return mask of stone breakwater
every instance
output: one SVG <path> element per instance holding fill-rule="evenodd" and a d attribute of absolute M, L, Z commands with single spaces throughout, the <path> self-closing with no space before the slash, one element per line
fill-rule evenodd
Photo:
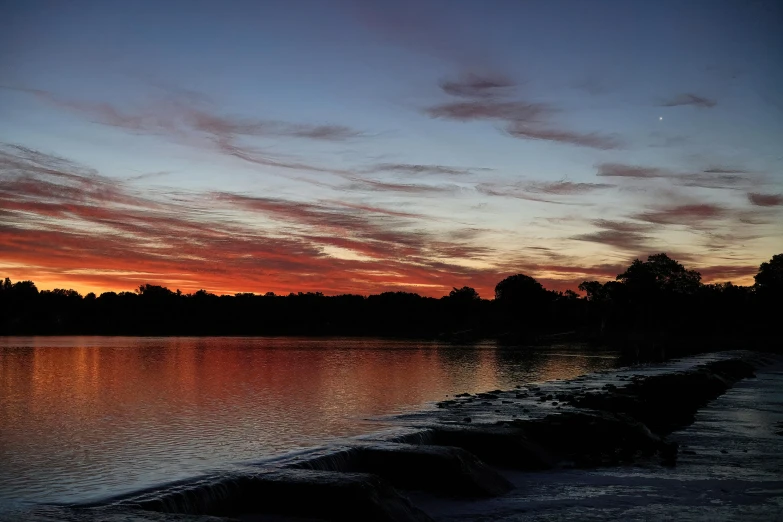
<path fill-rule="evenodd" d="M 473 395 L 464 394 L 438 404 L 435 410 L 398 417 L 397 421 L 408 428 L 404 434 L 356 440 L 343 446 L 323 449 L 261 465 L 247 466 L 247 472 L 213 475 L 169 485 L 90 506 L 54 506 L 29 513 L 29 520 L 119 521 L 196 520 L 229 519 L 251 521 L 427 521 L 432 519 L 409 500 L 405 492 L 414 491 L 449 499 L 501 497 L 513 488 L 502 470 L 516 469 L 531 472 L 559 468 L 590 468 L 643 462 L 649 465 L 676 466 L 678 446 L 666 436 L 692 422 L 696 412 L 740 380 L 753 377 L 756 370 L 773 361 L 768 357 L 747 352 L 690 358 L 657 367 L 647 367 L 595 374 L 567 381 L 531 385 Z"/>

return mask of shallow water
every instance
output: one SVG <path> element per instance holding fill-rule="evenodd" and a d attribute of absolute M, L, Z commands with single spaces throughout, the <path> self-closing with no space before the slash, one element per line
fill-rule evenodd
<path fill-rule="evenodd" d="M 431 407 L 432 403 L 460 393 L 512 388 L 518 384 L 568 378 L 617 366 L 617 354 L 593 351 L 579 344 L 538 348 L 501 348 L 492 343 L 462 346 L 431 342 L 352 339 L 255 338 L 168 338 L 52 337 L 48 338 L 0 338 L 0 510 L 44 502 L 85 502 L 139 489 L 325 443 L 343 437 L 378 431 L 386 426 L 381 418 Z"/>

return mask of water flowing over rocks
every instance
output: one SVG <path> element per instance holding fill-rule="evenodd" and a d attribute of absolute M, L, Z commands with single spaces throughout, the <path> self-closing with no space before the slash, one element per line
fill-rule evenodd
<path fill-rule="evenodd" d="M 134 522 L 166 520 L 203 521 L 221 519 L 252 521 L 339 521 L 424 522 L 433 519 L 408 498 L 439 498 L 434 505 L 514 495 L 508 473 L 546 477 L 559 470 L 601 469 L 619 465 L 675 466 L 679 455 L 689 457 L 696 452 L 667 439 L 674 432 L 692 423 L 697 412 L 743 379 L 752 378 L 756 370 L 778 360 L 746 351 L 694 357 L 665 364 L 592 374 L 569 381 L 556 381 L 472 395 L 462 393 L 430 410 L 395 418 L 401 428 L 397 434 L 362 438 L 340 446 L 316 450 L 270 462 L 246 465 L 247 472 L 212 476 L 166 486 L 92 506 L 47 508 L 30 515 L 33 521 L 68 520 Z M 776 441 L 779 427 L 769 427 Z"/>

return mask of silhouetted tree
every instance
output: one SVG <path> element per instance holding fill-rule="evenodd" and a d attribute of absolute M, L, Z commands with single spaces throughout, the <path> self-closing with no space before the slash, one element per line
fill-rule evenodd
<path fill-rule="evenodd" d="M 522 274 L 517 274 L 504 279 L 495 286 L 495 299 L 500 302 L 515 305 L 519 305 L 529 303 L 538 303 L 549 300 L 548 291 L 537 281 L 532 277 Z"/>
<path fill-rule="evenodd" d="M 591 302 L 602 302 L 608 300 L 608 293 L 605 288 L 603 283 L 596 281 L 584 281 L 578 285 L 578 289 L 586 294 L 586 299 Z"/>
<path fill-rule="evenodd" d="M 783 254 L 777 254 L 772 257 L 769 262 L 765 262 L 760 265 L 758 273 L 754 276 L 755 282 L 755 288 L 760 292 L 764 293 L 775 294 L 779 297 L 783 294 Z"/>
<path fill-rule="evenodd" d="M 645 263 L 636 258 L 626 271 L 618 275 L 616 279 L 626 285 L 630 291 L 636 293 L 649 294 L 650 292 L 663 291 L 685 294 L 692 294 L 700 287 L 701 275 L 696 271 L 687 269 L 680 263 L 668 257 L 665 253 L 649 255 Z"/>
<path fill-rule="evenodd" d="M 550 307 L 556 296 L 555 292 L 549 292 L 537 281 L 532 277 L 522 274 L 517 274 L 504 279 L 495 286 L 495 299 L 505 327 L 521 333 L 529 334 L 536 330 L 546 329 L 553 318 L 554 312 Z"/>
<path fill-rule="evenodd" d="M 476 290 L 468 286 L 464 286 L 460 289 L 455 288 L 449 293 L 448 298 L 456 301 L 463 302 L 470 302 L 480 300 L 480 296 Z"/>

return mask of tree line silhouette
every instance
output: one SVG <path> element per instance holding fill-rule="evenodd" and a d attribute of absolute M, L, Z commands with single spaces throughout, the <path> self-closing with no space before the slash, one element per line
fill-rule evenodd
<path fill-rule="evenodd" d="M 783 253 L 761 264 L 753 286 L 738 286 L 731 283 L 703 284 L 699 273 L 662 254 L 655 254 L 642 261 L 637 259 L 611 282 L 586 281 L 578 285 L 583 297 L 573 291 L 559 292 L 548 290 L 532 277 L 520 273 L 498 282 L 493 300 L 482 299 L 472 287 L 456 288 L 440 299 L 404 292 L 386 292 L 371 296 L 351 295 L 326 296 L 319 292 L 283 295 L 242 293 L 234 295 L 215 295 L 202 290 L 189 294 L 150 284 L 141 285 L 135 292 L 108 292 L 83 296 L 76 291 L 60 289 L 39 291 L 31 280 L 12 283 L 7 277 L 0 287 L 0 335 L 80 334 L 95 335 L 354 335 L 438 337 L 460 341 L 491 337 L 514 342 L 564 338 L 653 343 L 676 339 L 743 340 L 773 336 L 778 327 L 783 291 Z"/>

